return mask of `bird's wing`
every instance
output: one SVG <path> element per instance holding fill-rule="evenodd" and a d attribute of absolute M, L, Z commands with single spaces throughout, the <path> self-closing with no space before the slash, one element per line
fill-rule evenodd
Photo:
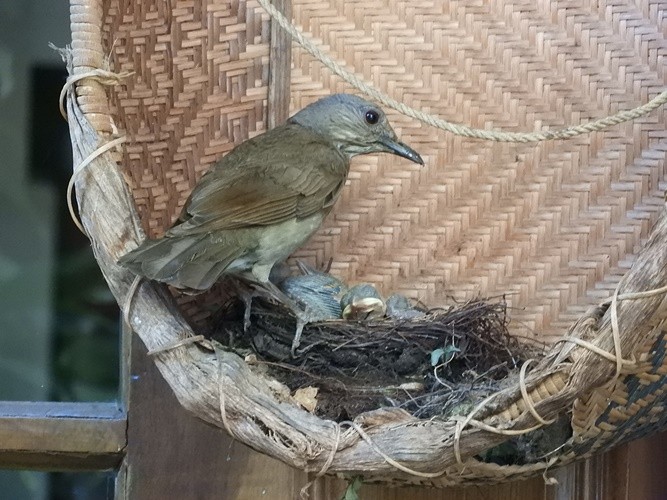
<path fill-rule="evenodd" d="M 336 148 L 309 133 L 305 134 L 291 126 L 285 126 L 275 132 L 260 136 L 236 148 L 203 177 L 186 204 L 181 223 L 170 230 L 172 234 L 195 233 L 275 224 L 294 218 L 304 218 L 332 206 L 347 176 L 349 162 Z M 283 147 L 276 148 L 277 143 Z"/>

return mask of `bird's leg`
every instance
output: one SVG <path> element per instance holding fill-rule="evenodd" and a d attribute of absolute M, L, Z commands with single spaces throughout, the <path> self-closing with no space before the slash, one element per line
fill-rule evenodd
<path fill-rule="evenodd" d="M 247 332 L 251 324 L 252 302 L 253 298 L 263 296 L 273 299 L 281 303 L 292 311 L 296 318 L 297 324 L 295 338 L 292 348 L 292 355 L 298 346 L 301 335 L 304 327 L 309 321 L 307 312 L 283 292 L 271 281 L 261 281 L 254 276 L 248 274 L 239 277 L 248 284 L 245 286 L 239 283 L 237 290 L 237 296 L 243 302 L 244 308 L 243 324 L 244 332 Z"/>
<path fill-rule="evenodd" d="M 296 315 L 296 328 L 295 335 L 293 339 L 291 349 L 291 353 L 292 357 L 296 357 L 296 351 L 300 344 L 301 336 L 302 336 L 303 328 L 307 325 L 308 321 L 303 319 L 298 315 Z"/>
<path fill-rule="evenodd" d="M 291 351 L 292 357 L 296 356 L 296 350 L 300 344 L 300 340 L 303 332 L 303 328 L 311 321 L 311 316 L 308 311 L 302 307 L 295 301 L 289 297 L 274 284 L 270 282 L 267 282 L 260 285 L 274 298 L 292 311 L 296 319 L 296 329 L 294 338 L 292 344 Z"/>
<path fill-rule="evenodd" d="M 236 297 L 242 302 L 244 307 L 243 326 L 244 333 L 248 331 L 251 323 L 252 301 L 254 297 L 258 296 L 255 281 L 242 279 L 246 277 L 234 277 L 229 281 L 236 293 Z"/>
<path fill-rule="evenodd" d="M 255 295 L 252 291 L 245 290 L 239 294 L 239 298 L 240 298 L 244 305 L 244 309 L 243 324 L 244 333 L 248 331 L 251 323 L 251 316 L 252 300 Z"/>
<path fill-rule="evenodd" d="M 257 286 L 265 291 L 267 295 L 273 298 L 291 310 L 296 319 L 296 330 L 291 349 L 292 356 L 296 356 L 296 349 L 298 348 L 304 327 L 311 321 L 311 316 L 306 309 L 302 307 L 295 301 L 289 297 L 272 282 L 268 279 L 272 266 L 260 265 L 254 265 L 252 272 L 252 280 Z"/>

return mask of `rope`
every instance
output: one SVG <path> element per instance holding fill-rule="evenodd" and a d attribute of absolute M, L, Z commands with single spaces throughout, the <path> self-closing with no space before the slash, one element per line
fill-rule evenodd
<path fill-rule="evenodd" d="M 527 429 L 516 430 L 500 429 L 489 425 L 480 421 L 474 420 L 474 416 L 491 401 L 502 393 L 498 392 L 487 397 L 474 408 L 469 414 L 464 417 L 451 417 L 455 420 L 457 420 L 454 438 L 454 453 L 456 461 L 460 465 L 464 465 L 461 454 L 460 447 L 460 441 L 463 430 L 469 425 L 496 434 L 511 436 L 521 435 L 539 429 L 544 424 L 540 423 Z M 520 377 L 520 384 L 525 384 L 525 380 Z"/>
<path fill-rule="evenodd" d="M 110 141 L 99 147 L 95 150 L 79 164 L 73 169 L 73 172 L 69 180 L 66 192 L 67 204 L 70 216 L 77 227 L 83 234 L 87 234 L 74 208 L 73 201 L 73 192 L 75 183 L 78 176 L 83 170 L 87 166 L 98 157 L 117 146 L 127 141 L 127 137 L 123 136 Z"/>
<path fill-rule="evenodd" d="M 152 356 L 169 351 L 175 349 L 179 347 L 185 346 L 203 341 L 206 338 L 202 335 L 195 335 L 175 340 L 166 344 L 165 345 L 151 350 L 147 352 L 147 356 Z"/>
<path fill-rule="evenodd" d="M 76 83 L 85 79 L 92 79 L 104 85 L 113 86 L 117 85 L 124 79 L 135 73 L 133 72 L 122 72 L 118 73 L 105 69 L 98 68 L 74 75 L 70 75 L 67 79 L 59 95 L 59 110 L 64 119 L 68 122 L 68 117 L 65 108 L 65 100 L 68 93 Z M 73 170 L 72 176 L 70 177 L 67 188 L 67 204 L 70 215 L 74 223 L 82 233 L 87 234 L 81 222 L 75 213 L 72 201 L 72 197 L 76 176 L 89 164 L 99 156 L 112 148 L 125 142 L 126 137 L 120 137 L 109 142 L 101 146 L 93 152 L 77 166 Z M 52 44 L 49 45 L 56 50 L 59 50 Z"/>
<path fill-rule="evenodd" d="M 615 362 L 616 368 L 614 377 L 610 383 L 613 383 L 621 374 L 624 360 L 622 355 L 621 348 L 620 328 L 618 320 L 618 295 L 619 287 L 616 287 L 612 296 L 611 309 L 611 321 L 612 337 L 614 346 Z"/>
<path fill-rule="evenodd" d="M 380 456 L 389 464 L 395 468 L 411 475 L 423 478 L 436 478 L 445 474 L 446 470 L 433 473 L 420 472 L 404 466 L 390 457 L 379 448 L 362 428 L 358 423 L 350 421 L 340 422 L 340 425 L 347 425 L 354 429 L 365 442 Z"/>
<path fill-rule="evenodd" d="M 576 337 L 566 337 L 556 341 L 554 344 L 565 343 L 572 343 L 581 347 L 585 348 L 606 359 L 612 362 L 617 363 L 617 356 L 606 351 L 600 348 L 592 343 Z M 636 364 L 636 360 L 621 360 L 622 364 L 632 366 Z"/>
<path fill-rule="evenodd" d="M 418 120 L 426 124 L 446 131 L 459 136 L 502 142 L 515 142 L 522 143 L 537 142 L 555 139 L 566 139 L 600 130 L 641 117 L 667 103 L 667 90 L 661 93 L 644 105 L 590 122 L 557 130 L 527 133 L 494 131 L 473 128 L 452 123 L 435 116 L 413 108 L 390 97 L 345 68 L 308 38 L 268 0 L 258 0 L 260 4 L 276 23 L 280 26 L 304 49 L 335 74 L 360 91 L 376 101 L 407 116 Z"/>
<path fill-rule="evenodd" d="M 551 466 L 557 462 L 558 457 L 552 457 L 547 463 L 544 470 L 542 475 L 545 485 L 555 486 L 559 484 L 557 479 L 552 476 L 548 476 L 548 471 Z"/>
<path fill-rule="evenodd" d="M 130 329 L 132 328 L 131 324 L 130 315 L 131 310 L 136 293 L 139 285 L 144 278 L 138 274 L 134 279 L 129 288 L 127 293 L 123 304 L 121 309 L 124 322 Z"/>
<path fill-rule="evenodd" d="M 612 335 L 614 346 L 614 354 L 604 350 L 592 343 L 576 337 L 566 337 L 558 340 L 554 343 L 573 343 L 587 349 L 604 358 L 616 364 L 616 371 L 612 383 L 621 375 L 623 366 L 629 367 L 633 367 L 637 365 L 637 361 L 633 355 L 628 359 L 623 359 L 621 351 L 621 345 L 620 328 L 618 318 L 618 302 L 648 298 L 667 293 L 667 285 L 653 290 L 620 294 L 617 286 L 612 296 L 601 304 L 610 304 L 610 315 Z"/>
<path fill-rule="evenodd" d="M 59 98 L 59 107 L 61 114 L 66 121 L 68 119 L 64 104 L 66 94 L 74 84 L 84 79 L 92 79 L 104 85 L 113 86 L 118 85 L 122 79 L 126 78 L 135 73 L 133 72 L 127 72 L 115 73 L 109 70 L 101 69 L 96 69 L 70 76 L 67 78 L 66 82 L 61 90 Z"/>
<path fill-rule="evenodd" d="M 335 458 L 340 443 L 341 433 L 341 426 L 336 422 L 332 422 L 335 430 L 335 440 L 328 457 L 322 468 L 315 476 L 312 480 L 307 482 L 300 490 L 300 500 L 307 500 L 309 497 L 309 490 L 314 484 L 317 479 L 325 475 L 331 466 Z"/>
<path fill-rule="evenodd" d="M 537 411 L 535 408 L 534 403 L 527 390 L 527 387 L 525 381 L 526 372 L 529 365 L 535 360 L 529 358 L 522 366 L 520 371 L 519 382 L 520 390 L 524 401 L 530 412 L 535 419 L 537 421 L 542 425 L 546 426 L 551 424 L 555 422 L 555 419 L 549 420 L 544 419 Z"/>

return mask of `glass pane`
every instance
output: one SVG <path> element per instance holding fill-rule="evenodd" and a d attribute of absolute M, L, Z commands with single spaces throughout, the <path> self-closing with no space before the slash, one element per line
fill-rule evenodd
<path fill-rule="evenodd" d="M 67 75 L 59 55 L 48 47 L 48 41 L 64 47 L 70 40 L 68 1 L 45 0 L 3 0 L 0 4 L 0 177 L 0 347 L 0 400 L 108 400 L 116 397 L 118 382 L 118 310 L 93 259 L 89 243 L 70 220 L 66 206 L 65 193 L 72 166 L 67 124 L 58 111 L 58 95 Z"/>
<path fill-rule="evenodd" d="M 114 500 L 115 473 L 111 471 L 103 471 L 101 472 L 79 473 L 54 473 L 50 474 L 50 482 L 46 498 L 50 500 Z"/>
<path fill-rule="evenodd" d="M 19 470 L 0 470 L 0 489 L 3 498 L 18 500 L 112 500 L 114 496 L 114 488 L 115 474 L 110 471 L 83 473 L 53 473 Z"/>

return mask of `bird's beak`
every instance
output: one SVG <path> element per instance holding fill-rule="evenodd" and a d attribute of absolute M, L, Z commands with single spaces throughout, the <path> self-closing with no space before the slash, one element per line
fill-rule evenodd
<path fill-rule="evenodd" d="M 385 136 L 380 141 L 382 145 L 386 147 L 388 151 L 418 164 L 424 165 L 424 161 L 417 152 L 407 145 L 390 136 Z"/>

